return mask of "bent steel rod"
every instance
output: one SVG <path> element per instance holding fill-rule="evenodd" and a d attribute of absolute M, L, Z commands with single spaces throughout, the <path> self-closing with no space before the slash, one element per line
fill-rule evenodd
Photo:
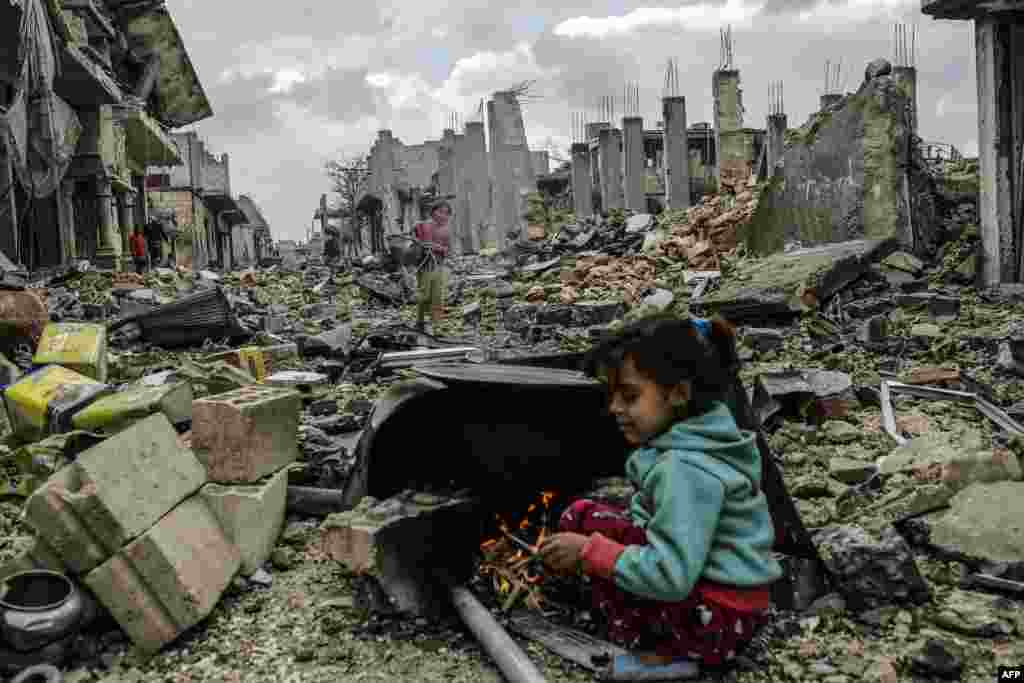
<path fill-rule="evenodd" d="M 494 660 L 501 672 L 510 683 L 545 683 L 545 679 L 534 663 L 490 613 L 476 598 L 469 589 L 463 586 L 453 586 L 450 590 L 453 603 L 461 618 L 477 639 L 487 654 Z"/>

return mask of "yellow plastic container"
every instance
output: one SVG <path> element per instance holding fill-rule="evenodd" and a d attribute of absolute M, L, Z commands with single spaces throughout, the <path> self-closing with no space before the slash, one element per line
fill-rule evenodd
<path fill-rule="evenodd" d="M 82 323 L 50 323 L 44 329 L 33 360 L 35 365 L 61 365 L 102 383 L 107 380 L 107 334 L 105 325 Z"/>
<path fill-rule="evenodd" d="M 13 432 L 20 437 L 32 440 L 69 430 L 71 426 L 71 416 L 93 401 L 111 391 L 111 387 L 74 371 L 58 365 L 50 365 L 32 372 L 4 390 L 3 397 L 8 416 Z"/>

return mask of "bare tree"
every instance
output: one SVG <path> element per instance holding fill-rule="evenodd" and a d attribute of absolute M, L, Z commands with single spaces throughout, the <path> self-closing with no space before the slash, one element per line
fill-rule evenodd
<path fill-rule="evenodd" d="M 338 208 L 343 217 L 347 217 L 349 222 L 351 238 L 354 244 L 361 252 L 362 248 L 362 235 L 361 224 L 357 215 L 357 207 L 360 191 L 369 174 L 367 156 L 345 156 L 325 162 L 325 171 L 332 184 L 332 190 L 339 195 Z"/>

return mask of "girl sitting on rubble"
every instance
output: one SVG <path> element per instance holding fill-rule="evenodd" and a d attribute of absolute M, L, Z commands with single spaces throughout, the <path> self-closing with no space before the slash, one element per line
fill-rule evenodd
<path fill-rule="evenodd" d="M 728 663 L 753 636 L 769 608 L 769 586 L 783 574 L 771 552 L 775 534 L 766 497 L 760 488 L 762 465 L 754 434 L 740 430 L 725 402 L 738 362 L 733 328 L 723 320 L 678 319 L 658 316 L 633 323 L 592 352 L 592 372 L 607 379 L 610 407 L 628 443 L 635 447 L 624 468 L 637 490 L 627 510 L 589 500 L 577 500 L 561 515 L 560 530 L 539 548 L 544 563 L 556 571 L 580 570 L 591 577 L 594 603 L 608 618 L 609 638 L 634 650 L 634 654 L 613 659 L 609 680 L 672 680 L 697 676 L 701 665 L 716 666 Z"/>

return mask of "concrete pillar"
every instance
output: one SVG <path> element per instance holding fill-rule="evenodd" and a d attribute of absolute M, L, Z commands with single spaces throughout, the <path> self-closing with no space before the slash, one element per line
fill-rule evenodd
<path fill-rule="evenodd" d="M 908 117 L 912 132 L 916 137 L 918 130 L 917 81 L 915 67 L 899 66 L 894 66 L 892 69 L 893 76 L 897 83 L 902 87 L 908 98 L 910 106 Z"/>
<path fill-rule="evenodd" d="M 688 208 L 690 204 L 690 180 L 688 153 L 688 134 L 685 96 L 663 98 L 663 150 L 666 202 L 667 208 L 674 210 Z"/>
<path fill-rule="evenodd" d="M 987 286 L 1016 281 L 1020 275 L 1019 255 L 1015 253 L 1014 227 L 1012 218 L 1013 136 L 1013 115 L 1022 116 L 1024 112 L 1013 112 L 1010 83 L 1014 58 L 1009 39 L 1010 25 L 991 16 L 975 19 L 979 133 L 979 218 L 981 238 L 981 260 L 979 272 L 981 284 Z"/>
<path fill-rule="evenodd" d="M 453 129 L 444 129 L 439 149 L 438 184 L 438 195 L 443 196 L 449 196 L 455 193 L 455 174 L 454 167 L 455 145 L 455 133 Z"/>
<path fill-rule="evenodd" d="M 776 165 L 783 156 L 785 144 L 785 134 L 788 124 L 786 114 L 779 114 L 767 116 L 766 135 L 767 174 L 769 179 L 774 176 Z"/>
<path fill-rule="evenodd" d="M 453 226 L 458 237 L 457 241 L 462 254 L 472 253 L 476 251 L 471 241 L 471 226 L 469 214 L 469 198 L 468 193 L 469 187 L 465 177 L 467 172 L 466 165 L 466 159 L 468 155 L 468 142 L 464 134 L 459 134 L 454 136 L 452 163 L 453 189 L 455 196 L 453 208 L 455 213 Z"/>
<path fill-rule="evenodd" d="M 723 146 L 722 138 L 742 128 L 742 101 L 741 92 L 739 87 L 740 77 L 738 70 L 716 70 L 713 74 L 713 84 L 715 160 L 714 175 L 716 183 L 720 181 L 722 162 L 731 162 L 732 158 L 727 145 Z"/>
<path fill-rule="evenodd" d="M 571 174 L 574 211 L 577 219 L 592 217 L 594 212 L 593 201 L 593 192 L 589 145 L 585 143 L 576 143 L 571 146 L 572 163 Z"/>
<path fill-rule="evenodd" d="M 488 102 L 488 112 L 492 130 L 491 143 L 492 177 L 494 200 L 494 229 L 499 250 L 507 244 L 507 234 L 512 231 L 517 232 L 520 240 L 527 240 L 525 215 L 527 210 L 527 195 L 537 190 L 526 137 L 521 108 L 515 95 L 510 91 L 495 92 L 492 100 Z"/>
<path fill-rule="evenodd" d="M 134 192 L 126 192 L 121 195 L 120 216 L 119 218 L 122 231 L 130 237 L 134 231 L 136 226 L 135 210 L 136 196 Z M 201 238 L 194 235 L 194 239 L 197 241 Z"/>
<path fill-rule="evenodd" d="M 622 190 L 622 138 L 621 131 L 606 128 L 599 131 L 598 140 L 598 151 L 602 209 L 605 213 L 614 209 L 623 209 L 624 201 Z"/>
<path fill-rule="evenodd" d="M 470 122 L 465 125 L 465 139 L 466 151 L 463 171 L 460 176 L 468 201 L 468 221 L 472 251 L 479 251 L 486 229 L 490 212 L 490 178 L 488 170 L 486 139 L 483 122 Z"/>
<path fill-rule="evenodd" d="M 644 180 L 645 168 L 644 159 L 643 121 L 642 117 L 623 117 L 622 122 L 623 152 L 623 188 L 625 207 L 636 212 L 646 213 L 647 207 Z"/>
<path fill-rule="evenodd" d="M 843 97 L 843 95 L 838 93 L 830 93 L 819 96 L 819 111 L 824 111 L 840 101 Z"/>
<path fill-rule="evenodd" d="M 0 136 L 0 250 L 15 264 L 20 263 L 19 244 L 19 236 L 17 228 L 17 215 L 15 189 L 16 183 L 13 165 L 13 155 L 8 153 L 7 136 Z"/>
<path fill-rule="evenodd" d="M 384 204 L 384 216 L 383 235 L 393 234 L 399 231 L 398 221 L 401 217 L 401 208 L 395 190 L 396 144 L 391 131 L 386 129 L 378 132 L 378 137 L 374 172 L 377 189 L 377 196 Z"/>
<path fill-rule="evenodd" d="M 540 150 L 542 151 L 531 151 L 530 155 L 531 159 L 531 164 L 535 176 L 545 175 L 550 173 L 550 156 L 548 151 Z"/>
<path fill-rule="evenodd" d="M 95 177 L 96 188 L 95 195 L 97 200 L 99 217 L 95 262 L 99 267 L 121 271 L 123 253 L 121 241 L 118 234 L 117 223 L 114 216 L 113 196 L 111 178 L 102 175 Z"/>
<path fill-rule="evenodd" d="M 70 176 L 66 176 L 61 182 L 57 196 L 60 226 L 61 232 L 60 236 L 62 251 L 62 260 L 65 265 L 78 257 L 75 232 L 74 192 L 76 183 Z"/>

